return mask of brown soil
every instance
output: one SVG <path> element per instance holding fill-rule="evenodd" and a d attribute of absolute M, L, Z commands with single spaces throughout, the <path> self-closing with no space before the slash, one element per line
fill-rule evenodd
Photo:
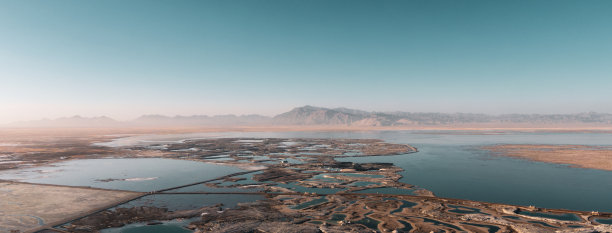
<path fill-rule="evenodd" d="M 506 156 L 526 159 L 536 161 L 561 164 L 570 164 L 577 167 L 606 170 L 612 171 L 612 147 L 589 146 L 581 145 L 535 145 L 513 144 L 509 144 L 507 145 L 500 145 L 483 147 L 483 149 L 491 151 L 496 154 Z"/>

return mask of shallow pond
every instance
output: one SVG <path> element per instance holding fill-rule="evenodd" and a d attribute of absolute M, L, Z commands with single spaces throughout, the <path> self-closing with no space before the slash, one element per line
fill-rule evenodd
<path fill-rule="evenodd" d="M 401 212 L 404 208 L 408 208 L 413 207 L 417 205 L 418 204 L 413 202 L 402 200 L 401 201 L 402 203 L 399 208 L 390 212 L 391 214 Z"/>
<path fill-rule="evenodd" d="M 206 133 L 140 136 L 123 138 L 106 144 L 114 146 L 137 145 L 147 145 L 180 141 L 191 138 L 250 137 L 301 138 L 354 138 L 381 139 L 388 142 L 409 144 L 418 148 L 418 153 L 388 156 L 339 158 L 338 161 L 367 162 L 392 162 L 405 170 L 400 173 L 403 177 L 400 181 L 433 191 L 437 196 L 521 205 L 533 205 L 546 208 L 560 208 L 589 211 L 594 210 L 612 212 L 612 204 L 609 200 L 609 192 L 612 188 L 612 172 L 608 171 L 578 168 L 563 165 L 546 163 L 496 156 L 480 149 L 481 146 L 500 144 L 553 144 L 612 145 L 612 133 L 573 133 L 486 131 L 348 131 L 346 132 L 252 132 Z"/>
<path fill-rule="evenodd" d="M 413 228 L 411 224 L 407 222 L 401 220 L 397 220 L 403 225 L 405 226 L 397 231 L 400 232 L 406 232 L 406 233 L 411 231 Z"/>
<path fill-rule="evenodd" d="M 598 223 L 603 224 L 611 224 L 612 226 L 612 218 L 597 218 L 594 220 Z"/>
<path fill-rule="evenodd" d="M 490 214 L 482 213 L 480 209 L 476 208 L 469 207 L 456 205 L 450 205 L 446 205 L 452 209 L 447 210 L 450 211 L 448 212 L 463 214 L 474 214 L 479 213 L 487 215 L 489 215 Z"/>
<path fill-rule="evenodd" d="M 214 164 L 184 160 L 153 158 L 139 158 L 137 159 L 94 159 L 72 160 L 39 167 L 1 171 L 0 179 L 15 180 L 36 183 L 54 184 L 76 186 L 89 186 L 99 188 L 140 191 L 153 191 L 211 179 L 245 170 L 239 168 Z"/>
<path fill-rule="evenodd" d="M 346 217 L 346 215 L 344 214 L 333 214 L 329 220 L 327 221 L 333 223 L 334 223 L 334 224 L 340 221 L 343 221 Z"/>
<path fill-rule="evenodd" d="M 255 181 L 252 179 L 254 175 L 260 174 L 264 172 L 262 171 L 255 171 L 257 172 L 253 172 L 245 174 L 233 176 L 230 177 L 233 178 L 238 178 L 243 179 L 233 182 L 229 181 L 225 181 L 220 184 L 222 186 L 235 185 L 239 185 L 256 184 L 260 182 Z"/>
<path fill-rule="evenodd" d="M 361 224 L 371 229 L 378 231 L 378 223 L 379 225 L 380 221 L 375 220 L 368 217 L 364 217 L 364 218 L 358 221 L 356 221 L 353 223 Z"/>
<path fill-rule="evenodd" d="M 486 228 L 488 229 L 488 233 L 494 233 L 498 232 L 501 228 L 497 226 L 491 225 L 478 224 L 465 222 L 461 222 L 462 224 L 475 226 L 479 227 Z"/>
<path fill-rule="evenodd" d="M 356 181 L 358 182 L 351 183 L 350 186 L 365 187 L 363 186 L 374 185 L 379 185 L 382 183 L 376 182 L 360 181 Z"/>
<path fill-rule="evenodd" d="M 309 181 L 318 181 L 332 183 L 341 183 L 344 181 L 333 178 L 333 177 L 334 176 L 329 173 L 324 173 L 313 176 Z"/>
<path fill-rule="evenodd" d="M 568 214 L 561 214 L 547 213 L 539 212 L 523 211 L 519 211 L 518 214 L 535 217 L 548 218 L 565 221 L 579 221 L 582 219 L 574 214 L 566 213 Z"/>

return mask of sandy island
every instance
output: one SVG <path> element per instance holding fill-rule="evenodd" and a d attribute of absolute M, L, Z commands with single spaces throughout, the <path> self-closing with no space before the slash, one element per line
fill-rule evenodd
<path fill-rule="evenodd" d="M 576 145 L 540 145 L 518 144 L 506 144 L 502 145 L 488 146 L 482 148 L 497 154 L 506 156 L 526 159 L 534 161 L 562 164 L 569 164 L 576 167 L 596 169 L 612 171 L 612 147 L 611 147 Z"/>

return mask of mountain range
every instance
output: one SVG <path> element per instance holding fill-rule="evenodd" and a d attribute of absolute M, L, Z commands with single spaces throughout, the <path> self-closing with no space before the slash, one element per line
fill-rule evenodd
<path fill-rule="evenodd" d="M 5 126 L 14 127 L 143 127 L 164 127 L 225 126 L 252 126 L 275 125 L 324 125 L 347 126 L 447 126 L 474 125 L 548 125 L 582 124 L 597 125 L 612 125 L 612 114 L 591 112 L 587 113 L 567 114 L 511 114 L 495 115 L 464 113 L 424 113 L 402 112 L 373 112 L 344 108 L 327 108 L 310 106 L 296 107 L 290 111 L 271 117 L 256 115 L 226 115 L 208 116 L 204 115 L 182 116 L 145 115 L 130 121 L 118 121 L 108 117 L 96 117 L 90 118 L 78 116 L 50 120 L 28 121 L 13 123 Z"/>

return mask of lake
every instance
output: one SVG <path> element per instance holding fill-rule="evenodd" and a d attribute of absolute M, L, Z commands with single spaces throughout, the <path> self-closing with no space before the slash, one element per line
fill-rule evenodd
<path fill-rule="evenodd" d="M 234 173 L 244 171 L 236 167 L 183 160 L 154 158 L 128 158 L 126 159 L 91 159 L 73 160 L 51 164 L 51 165 L 21 169 L 0 171 L 0 179 L 15 180 L 34 183 L 54 184 L 76 186 L 89 186 L 99 188 L 147 192 L 207 180 Z"/>
<path fill-rule="evenodd" d="M 612 142 L 612 133 L 561 133 L 537 132 L 468 131 L 352 131 L 350 132 L 260 132 L 230 133 L 203 133 L 164 135 L 149 135 L 122 138 L 104 145 L 110 146 L 151 145 L 181 142 L 186 139 L 233 137 L 320 138 L 374 138 L 393 143 L 411 144 L 419 149 L 418 153 L 402 155 L 367 157 L 343 157 L 336 160 L 358 162 L 391 162 L 404 169 L 400 181 L 433 191 L 436 196 L 521 205 L 533 205 L 537 207 L 612 212 L 612 202 L 609 197 L 612 190 L 612 171 L 576 168 L 565 165 L 530 161 L 492 155 L 487 151 L 479 149 L 483 146 L 499 144 L 570 144 L 611 146 Z M 239 168 L 198 162 L 163 159 L 94 159 L 90 160 L 72 160 L 48 166 L 0 172 L 0 179 L 16 179 L 28 182 L 88 186 L 103 188 L 142 191 L 151 191 L 209 179 L 241 171 Z M 185 189 L 208 189 L 201 185 Z M 120 179 L 107 182 L 99 181 L 105 179 Z"/>
<path fill-rule="evenodd" d="M 437 196 L 522 205 L 534 205 L 539 207 L 568 209 L 589 211 L 594 210 L 612 212 L 612 203 L 609 196 L 612 191 L 612 171 L 576 168 L 565 165 L 537 162 L 491 155 L 488 151 L 480 150 L 481 146 L 500 144 L 555 144 L 612 145 L 612 133 L 583 133 L 579 132 L 565 133 L 543 132 L 481 131 L 351 131 L 349 132 L 264 132 L 199 134 L 140 136 L 136 138 L 125 138 L 118 140 L 121 146 L 129 145 L 128 141 L 140 145 L 177 141 L 192 138 L 250 137 L 304 138 L 374 138 L 384 140 L 388 142 L 409 144 L 419 148 L 419 153 L 390 156 L 337 158 L 340 161 L 365 162 L 391 162 L 403 168 L 401 181 L 433 191 Z"/>

